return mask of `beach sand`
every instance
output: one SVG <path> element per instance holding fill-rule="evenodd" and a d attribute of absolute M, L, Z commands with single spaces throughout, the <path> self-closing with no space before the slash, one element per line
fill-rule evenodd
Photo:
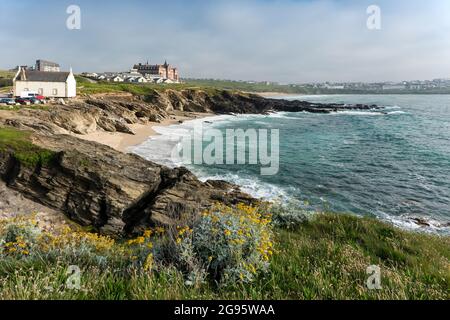
<path fill-rule="evenodd" d="M 170 118 L 158 123 L 159 122 L 150 122 L 147 124 L 133 124 L 129 126 L 135 134 L 134 135 L 125 133 L 115 132 L 98 131 L 84 135 L 72 134 L 77 137 L 85 140 L 97 142 L 108 146 L 122 152 L 126 153 L 129 148 L 143 143 L 150 137 L 158 134 L 154 129 L 154 127 L 167 126 L 179 124 L 182 122 L 190 120 L 204 118 L 213 116 L 216 114 L 208 113 L 177 112 L 179 113 L 170 115 Z"/>
<path fill-rule="evenodd" d="M 265 98 L 286 97 L 293 96 L 299 96 L 302 94 L 295 94 L 276 92 L 248 92 L 254 94 L 261 96 Z"/>

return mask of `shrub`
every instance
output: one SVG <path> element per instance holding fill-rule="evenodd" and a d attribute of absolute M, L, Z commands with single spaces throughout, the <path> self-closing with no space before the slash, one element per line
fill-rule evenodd
<path fill-rule="evenodd" d="M 273 251 L 273 235 L 271 227 L 271 216 L 258 208 L 240 204 L 233 208 L 222 205 L 217 205 L 202 213 L 200 217 L 189 226 L 179 226 L 168 229 L 164 237 L 151 237 L 156 232 L 149 230 L 141 237 L 128 241 L 129 245 L 137 247 L 133 249 L 140 264 L 145 270 L 154 269 L 166 265 L 173 265 L 187 276 L 187 284 L 197 286 L 208 278 L 222 285 L 239 282 L 244 283 L 253 281 L 259 272 L 267 270 Z"/>
<path fill-rule="evenodd" d="M 192 231 L 191 235 L 180 240 L 191 245 L 196 256 L 206 267 L 208 273 L 216 280 L 227 283 L 240 282 L 251 282 L 259 271 L 266 270 L 273 252 L 273 234 L 270 226 L 271 216 L 264 212 L 260 212 L 259 208 L 239 204 L 236 208 L 232 208 L 218 205 L 208 211 L 204 212 Z"/>
<path fill-rule="evenodd" d="M 37 223 L 32 219 L 26 219 L 16 218 L 6 222 L 1 225 L 0 250 L 0 254 L 3 256 L 8 256 L 21 257 L 30 255 L 31 251 L 35 246 L 41 230 L 37 227 Z"/>
<path fill-rule="evenodd" d="M 3 220 L 0 226 L 0 257 L 9 257 L 17 259 L 34 260 L 38 260 L 43 259 L 53 261 L 65 262 L 66 264 L 89 265 L 93 265 L 103 267 L 108 264 L 112 264 L 127 258 L 125 250 L 120 246 L 116 246 L 114 240 L 108 237 L 86 232 L 73 230 L 66 226 L 55 227 L 50 231 L 40 226 L 33 216 L 19 217 L 8 220 Z"/>
<path fill-rule="evenodd" d="M 289 203 L 284 205 L 278 204 L 274 204 L 270 205 L 269 210 L 272 214 L 273 225 L 278 228 L 282 229 L 291 230 L 296 230 L 305 222 L 317 212 L 312 211 L 308 211 L 302 207 L 299 203 Z"/>

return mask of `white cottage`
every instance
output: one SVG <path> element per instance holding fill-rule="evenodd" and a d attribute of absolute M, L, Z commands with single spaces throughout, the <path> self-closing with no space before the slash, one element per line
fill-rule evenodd
<path fill-rule="evenodd" d="M 111 78 L 110 81 L 115 82 L 124 82 L 124 79 L 121 77 L 119 76 L 115 76 Z"/>
<path fill-rule="evenodd" d="M 76 80 L 71 69 L 70 72 L 51 72 L 28 70 L 20 67 L 13 80 L 14 96 L 21 96 L 22 93 L 28 91 L 37 93 L 46 97 L 65 98 L 76 97 Z"/>

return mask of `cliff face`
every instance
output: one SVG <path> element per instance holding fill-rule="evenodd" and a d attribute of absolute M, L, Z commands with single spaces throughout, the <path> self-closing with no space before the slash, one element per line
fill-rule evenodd
<path fill-rule="evenodd" d="M 0 153 L 0 175 L 10 188 L 18 191 L 28 198 L 49 207 L 62 211 L 71 219 L 85 226 L 91 226 L 103 233 L 118 236 L 128 233 L 134 233 L 154 225 L 171 225 L 181 219 L 185 219 L 216 201 L 227 203 L 252 202 L 252 198 L 240 192 L 235 186 L 219 181 L 200 182 L 194 175 L 184 168 L 170 169 L 145 160 L 137 156 L 124 154 L 102 145 L 82 140 L 66 135 L 54 135 L 50 136 L 34 134 L 30 138 L 33 144 L 54 152 L 52 159 L 47 163 L 26 164 L 17 159 L 13 150 Z"/>

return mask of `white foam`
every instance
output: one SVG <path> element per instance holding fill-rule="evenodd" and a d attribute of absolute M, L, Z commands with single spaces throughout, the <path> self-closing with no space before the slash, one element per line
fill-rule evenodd
<path fill-rule="evenodd" d="M 401 107 L 397 105 L 393 105 L 395 106 L 384 106 L 383 108 L 388 110 L 393 109 L 401 109 Z"/>
<path fill-rule="evenodd" d="M 202 123 L 203 127 L 207 127 L 216 124 L 222 124 L 230 119 L 235 118 L 233 115 L 221 115 L 219 116 L 213 116 L 206 118 L 202 118 L 185 121 L 184 123 L 167 126 L 156 126 L 152 128 L 160 135 L 151 136 L 143 143 L 137 146 L 131 147 L 128 151 L 139 155 L 150 161 L 172 167 L 182 166 L 182 163 L 172 161 L 172 152 L 181 141 L 182 137 L 189 136 L 197 124 Z"/>
<path fill-rule="evenodd" d="M 379 112 L 369 111 L 360 111 L 350 110 L 347 110 L 343 111 L 332 112 L 329 114 L 336 115 L 347 115 L 364 116 L 382 116 L 386 114 L 384 114 Z"/>
<path fill-rule="evenodd" d="M 406 112 L 404 111 L 391 111 L 393 112 L 388 112 L 388 115 L 402 114 L 406 114 Z"/>
<path fill-rule="evenodd" d="M 417 223 L 412 216 L 405 215 L 399 216 L 393 216 L 383 212 L 377 214 L 379 219 L 391 223 L 395 226 L 402 229 L 406 230 L 426 232 L 429 233 L 450 234 L 450 226 L 445 226 L 439 221 L 429 218 L 423 218 L 427 225 L 422 225 Z"/>
<path fill-rule="evenodd" d="M 264 117 L 271 118 L 288 119 L 299 120 L 302 118 L 296 117 L 290 116 L 290 115 L 303 113 L 301 112 L 297 112 L 299 113 L 293 112 L 276 112 L 271 114 Z"/>
<path fill-rule="evenodd" d="M 347 110 L 343 111 L 332 112 L 329 114 L 336 115 L 345 115 L 364 116 L 382 116 L 391 115 L 402 114 L 406 114 L 406 112 L 404 111 L 395 111 L 385 112 L 378 110 L 368 111 L 350 110 Z"/>
<path fill-rule="evenodd" d="M 256 198 L 259 198 L 271 201 L 285 201 L 290 198 L 289 193 L 284 189 L 278 186 L 268 183 L 262 181 L 256 177 L 248 177 L 244 175 L 240 175 L 232 173 L 226 173 L 225 175 L 217 174 L 207 174 L 200 169 L 190 168 L 199 178 L 200 180 L 204 182 L 208 180 L 224 180 L 231 183 L 238 185 L 242 191 L 247 193 Z"/>

